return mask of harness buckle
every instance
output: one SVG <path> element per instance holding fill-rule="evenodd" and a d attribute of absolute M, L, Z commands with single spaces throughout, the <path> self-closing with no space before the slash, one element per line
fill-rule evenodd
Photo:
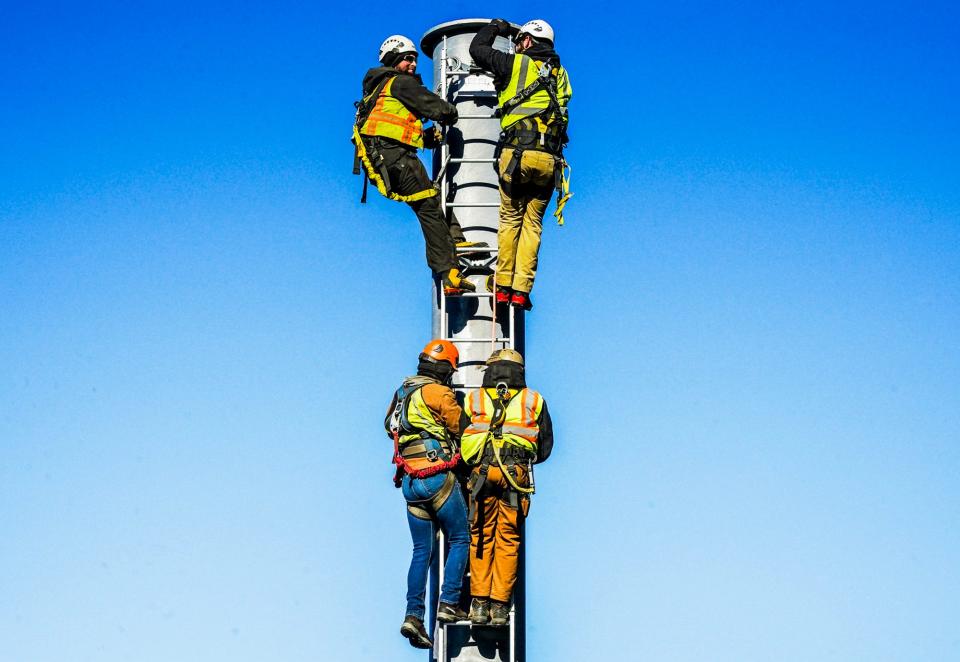
<path fill-rule="evenodd" d="M 439 457 L 439 452 L 435 449 L 431 449 L 427 451 L 426 456 L 431 462 L 436 462 Z"/>

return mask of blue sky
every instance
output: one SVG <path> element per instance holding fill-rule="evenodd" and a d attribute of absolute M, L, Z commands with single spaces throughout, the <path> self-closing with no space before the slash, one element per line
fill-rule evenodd
<path fill-rule="evenodd" d="M 540 469 L 528 531 L 529 656 L 531 660 L 769 661 L 946 661 L 960 659 L 955 615 L 960 609 L 960 206 L 957 11 L 950 3 L 809 3 L 792 7 L 687 2 L 665 5 L 556 7 L 548 15 L 575 89 L 571 123 L 574 195 L 564 228 L 547 226 L 528 333 L 529 379 L 549 400 L 558 435 L 555 456 Z M 15 6 L 0 32 L 0 468 L 0 659 L 22 662 L 95 661 L 421 660 L 399 636 L 409 543 L 400 495 L 390 485 L 389 447 L 379 425 L 396 382 L 410 371 L 430 329 L 429 281 L 418 227 L 408 209 L 377 198 L 361 208 L 347 140 L 360 78 L 386 35 L 401 31 L 414 38 L 446 19 L 500 15 L 517 22 L 533 18 L 506 3 L 416 6 L 404 16 L 390 3 L 328 9 L 308 3 L 195 5 L 174 3 Z"/>

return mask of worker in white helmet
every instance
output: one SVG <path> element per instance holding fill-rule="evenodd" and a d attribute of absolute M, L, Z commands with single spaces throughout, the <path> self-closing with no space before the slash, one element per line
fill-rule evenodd
<path fill-rule="evenodd" d="M 420 222 L 426 245 L 426 261 L 449 296 L 476 290 L 474 285 L 460 274 L 456 254 L 456 245 L 465 240 L 462 230 L 453 218 L 449 222 L 442 212 L 436 190 L 417 154 L 417 149 L 437 147 L 439 143 L 439 131 L 435 128 L 423 129 L 424 118 L 450 125 L 457 121 L 457 107 L 425 88 L 420 77 L 416 72 L 418 56 L 414 43 L 404 35 L 392 35 L 382 43 L 379 52 L 380 66 L 370 69 L 363 79 L 363 99 L 359 102 L 353 140 L 357 150 L 357 156 L 368 177 L 383 195 L 391 199 L 407 203 L 415 212 Z"/>
<path fill-rule="evenodd" d="M 567 142 L 567 106 L 572 94 L 569 78 L 554 48 L 554 30 L 542 19 L 531 20 L 518 29 L 503 19 L 496 19 L 476 33 L 470 47 L 470 55 L 478 66 L 492 74 L 497 92 L 502 133 L 498 148 L 498 167 L 501 198 L 496 277 L 496 300 L 529 310 L 532 306 L 530 295 L 535 279 L 543 218 L 553 189 L 561 174 L 563 148 Z M 497 36 L 512 37 L 516 53 L 506 53 L 492 48 Z"/>

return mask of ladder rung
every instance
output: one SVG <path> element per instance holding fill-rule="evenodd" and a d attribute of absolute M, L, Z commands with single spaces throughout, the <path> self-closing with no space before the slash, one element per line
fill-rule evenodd
<path fill-rule="evenodd" d="M 496 163 L 498 159 L 492 158 L 451 158 L 448 160 L 452 163 Z"/>
<path fill-rule="evenodd" d="M 499 117 L 495 115 L 459 115 L 458 118 L 459 120 L 470 119 L 499 119 Z"/>
<path fill-rule="evenodd" d="M 453 207 L 464 208 L 469 207 L 484 208 L 488 208 L 499 207 L 501 203 L 499 202 L 473 203 L 469 203 L 447 202 L 446 205 L 448 207 Z"/>
<path fill-rule="evenodd" d="M 511 340 L 508 338 L 498 338 L 494 339 L 488 338 L 463 338 L 449 337 L 445 339 L 457 343 L 457 342 L 466 343 L 506 343 Z"/>

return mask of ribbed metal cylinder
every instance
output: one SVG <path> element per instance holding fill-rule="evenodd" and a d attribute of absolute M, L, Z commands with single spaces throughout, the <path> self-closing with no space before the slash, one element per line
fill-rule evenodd
<path fill-rule="evenodd" d="M 489 19 L 464 19 L 441 24 L 427 31 L 421 41 L 421 50 L 432 58 L 434 90 L 457 106 L 460 118 L 458 123 L 447 131 L 445 150 L 434 150 L 433 175 L 437 177 L 447 157 L 441 193 L 446 213 L 457 218 L 468 240 L 484 242 L 496 249 L 497 243 L 499 193 L 497 172 L 492 161 L 500 133 L 499 120 L 493 115 L 498 104 L 492 78 L 474 65 L 469 53 L 469 44 L 479 28 L 490 23 Z M 468 341 L 460 344 L 461 360 L 456 382 L 467 387 L 479 385 L 482 378 L 481 367 L 492 351 L 504 347 L 503 338 L 513 337 L 513 347 L 524 354 L 522 310 L 513 310 L 513 321 L 505 310 L 496 311 L 491 297 L 448 298 L 444 312 L 439 296 L 434 292 L 433 334 L 436 338 L 445 332 Z M 468 256 L 470 280 L 478 284 L 478 290 L 486 292 L 496 265 L 492 256 Z M 512 52 L 512 44 L 505 37 L 497 37 L 494 47 L 505 52 Z"/>

